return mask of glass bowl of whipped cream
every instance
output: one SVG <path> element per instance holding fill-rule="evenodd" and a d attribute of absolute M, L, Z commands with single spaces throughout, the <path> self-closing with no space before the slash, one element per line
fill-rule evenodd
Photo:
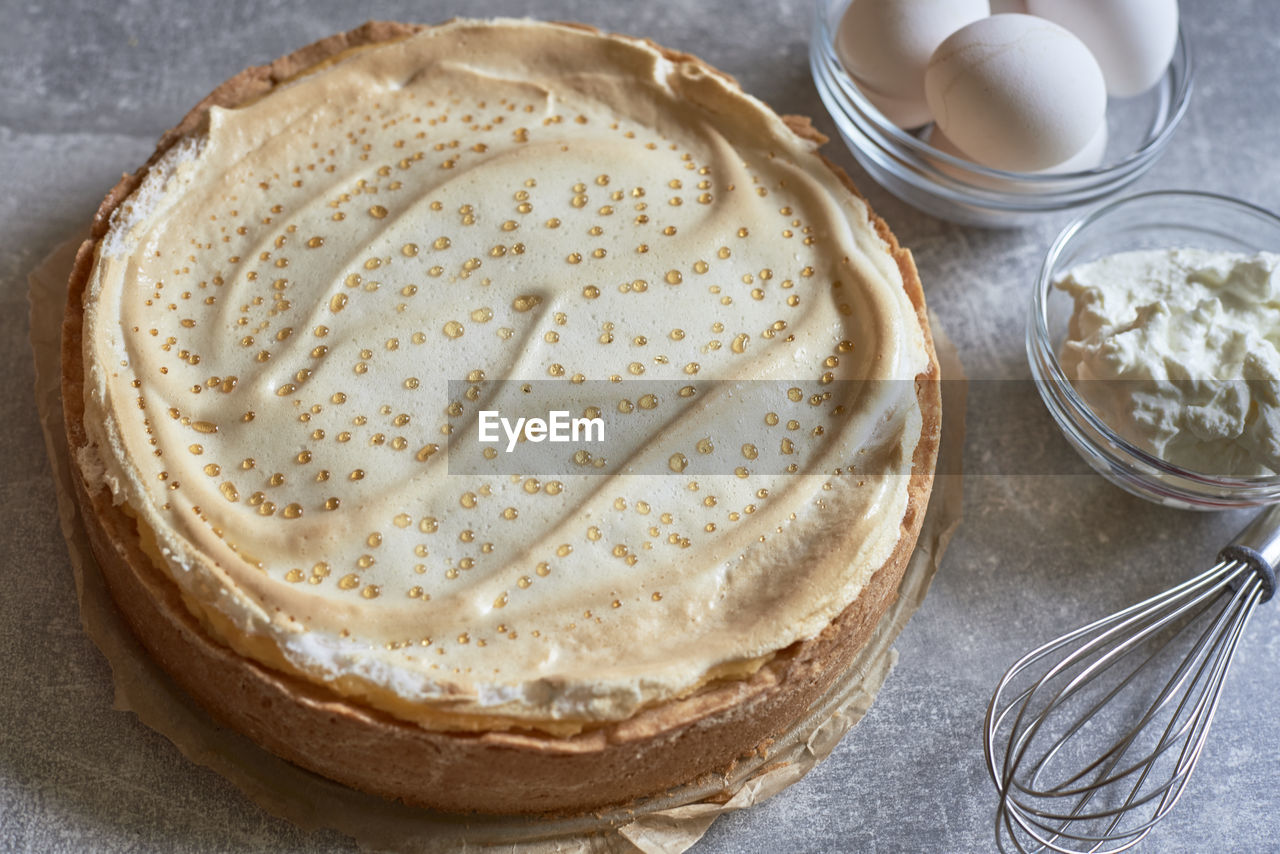
<path fill-rule="evenodd" d="M 1170 506 L 1208 510 L 1280 502 L 1280 253 L 1280 216 L 1240 200 L 1201 192 L 1157 191 L 1127 197 L 1090 212 L 1067 227 L 1049 248 L 1035 287 L 1027 331 L 1027 348 L 1031 371 L 1041 397 L 1066 438 L 1096 471 L 1130 493 Z"/>
<path fill-rule="evenodd" d="M 904 110 L 886 97 L 873 103 L 842 61 L 836 40 L 851 0 L 815 0 L 815 16 L 810 42 L 810 68 L 817 89 L 841 136 L 862 168 L 879 184 L 906 203 L 934 216 L 969 225 L 1003 228 L 1025 226 L 1047 215 L 1099 202 L 1124 188 L 1148 170 L 1163 153 L 1190 103 L 1194 78 L 1191 52 L 1184 31 L 1178 29 L 1171 59 L 1156 83 L 1138 95 L 1108 98 L 1102 129 L 1079 155 L 1044 171 L 1021 172 L 990 168 L 967 158 L 923 116 L 899 120 L 911 129 L 904 129 L 886 116 Z"/>

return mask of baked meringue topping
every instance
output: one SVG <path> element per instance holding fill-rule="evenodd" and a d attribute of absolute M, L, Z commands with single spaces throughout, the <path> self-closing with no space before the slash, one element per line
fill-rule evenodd
<path fill-rule="evenodd" d="M 813 150 L 767 108 L 695 60 L 672 62 L 646 42 L 566 26 L 507 20 L 452 22 L 403 40 L 346 52 L 238 109 L 211 108 L 206 128 L 169 150 L 116 215 L 98 253 L 85 298 L 86 425 L 92 442 L 79 464 L 136 518 L 146 549 L 208 631 L 237 652 L 429 728 L 577 731 L 756 669 L 777 650 L 821 631 L 856 595 L 897 544 L 921 422 L 913 380 L 930 365 L 926 343 L 897 265 L 857 199 Z M 614 420 L 632 418 L 634 444 L 579 472 L 534 476 L 450 466 L 450 438 L 501 380 L 556 381 Z M 649 393 L 646 384 L 766 381 L 757 395 Z M 717 448 L 718 430 L 726 424 L 759 424 L 760 444 Z M 793 472 L 754 464 L 764 453 L 794 455 Z M 667 475 L 635 473 L 644 454 L 666 461 Z M 823 393 L 847 380 L 867 381 L 856 396 Z M 697 467 L 713 451 L 736 466 Z M 450 395 L 450 379 L 475 392 Z"/>

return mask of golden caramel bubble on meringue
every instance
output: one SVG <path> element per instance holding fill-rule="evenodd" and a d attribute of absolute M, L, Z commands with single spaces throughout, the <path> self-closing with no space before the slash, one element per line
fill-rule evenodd
<path fill-rule="evenodd" d="M 352 51 L 237 109 L 211 108 L 206 130 L 172 148 L 115 218 L 97 256 L 86 299 L 87 426 L 106 481 L 154 540 L 153 559 L 214 636 L 237 651 L 426 726 L 505 725 L 555 729 L 621 719 L 817 633 L 850 602 L 896 546 L 921 419 L 910 380 L 929 366 L 926 345 L 898 268 L 859 202 L 815 153 L 764 106 L 694 61 L 674 62 L 643 41 L 524 21 L 454 22 L 396 42 Z M 571 448 L 561 472 L 525 474 L 458 471 L 451 438 L 484 397 L 508 381 L 558 383 L 583 395 L 579 410 L 637 425 L 628 449 Z M 701 393 L 692 382 L 760 382 L 778 390 L 767 402 Z M 845 408 L 824 386 L 849 379 L 894 380 Z M 753 424 L 759 440 L 733 442 L 720 428 L 728 419 Z M 627 455 L 666 474 L 629 474 Z M 835 549 L 852 528 L 860 535 L 856 549 Z"/>

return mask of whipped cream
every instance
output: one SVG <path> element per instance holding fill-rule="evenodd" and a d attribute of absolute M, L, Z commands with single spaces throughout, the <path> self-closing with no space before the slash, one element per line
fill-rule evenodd
<path fill-rule="evenodd" d="M 1075 309 L 1060 360 L 1070 380 L 1096 413 L 1122 436 L 1168 462 L 1200 473 L 1237 476 L 1271 475 L 1280 471 L 1280 275 L 1276 272 L 1280 256 L 1182 248 L 1118 253 L 1075 268 L 1054 285 L 1074 297 Z"/>

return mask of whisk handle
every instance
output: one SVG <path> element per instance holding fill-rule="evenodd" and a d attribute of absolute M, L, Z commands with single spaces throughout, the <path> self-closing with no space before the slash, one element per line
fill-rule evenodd
<path fill-rule="evenodd" d="M 1275 505 L 1257 516 L 1239 532 L 1230 544 L 1221 550 L 1218 557 L 1222 560 L 1237 560 L 1250 564 L 1262 579 L 1264 591 L 1260 601 L 1270 600 L 1276 589 L 1277 567 L 1280 567 L 1280 505 Z"/>

